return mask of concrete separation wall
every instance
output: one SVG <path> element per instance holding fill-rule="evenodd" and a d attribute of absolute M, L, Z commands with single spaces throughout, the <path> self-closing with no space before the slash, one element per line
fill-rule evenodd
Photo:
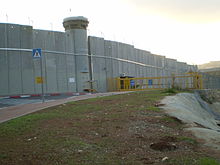
<path fill-rule="evenodd" d="M 43 68 L 44 90 L 46 94 L 52 93 L 85 92 L 83 90 L 92 88 L 100 92 L 107 92 L 109 87 L 108 80 L 114 78 L 118 77 L 122 74 L 134 77 L 148 77 L 169 76 L 174 73 L 180 74 L 190 71 L 197 71 L 197 67 L 172 59 L 167 58 L 164 56 L 153 54 L 148 51 L 135 48 L 134 45 L 113 41 L 106 40 L 103 38 L 87 36 L 87 32 L 88 20 L 83 17 L 71 17 L 63 20 L 65 32 L 61 32 L 33 29 L 33 26 L 27 26 L 14 24 L 0 23 L 0 34 L 2 34 L 0 38 L 0 96 L 4 96 L 41 94 L 41 84 L 36 83 L 36 78 L 41 76 L 40 60 L 32 58 L 32 48 L 42 48 L 42 54 Z"/>
<path fill-rule="evenodd" d="M 164 56 L 156 55 L 144 50 L 137 49 L 132 45 L 127 44 L 119 42 L 104 40 L 104 38 L 89 36 L 88 44 L 89 46 L 89 53 L 91 64 L 91 74 L 92 74 L 91 78 L 94 83 L 94 88 L 96 87 L 97 91 L 103 92 L 107 91 L 107 86 L 109 86 L 108 79 L 119 77 L 121 74 L 133 77 L 151 77 L 170 76 L 173 74 L 181 74 L 185 73 L 189 71 L 197 71 L 197 67 L 180 62 L 176 60 L 167 58 Z"/>
<path fill-rule="evenodd" d="M 33 30 L 31 26 L 26 26 L 10 24 L 0 24 L 0 33 L 5 35 L 5 37 L 1 37 L 0 46 L 0 77 L 1 75 L 0 84 L 0 96 L 8 95 L 31 94 L 37 94 L 41 93 L 41 84 L 37 84 L 34 79 L 41 76 L 40 60 L 32 58 L 32 48 L 42 48 L 43 68 L 44 85 L 44 89 L 46 93 L 55 93 L 76 92 L 76 88 L 75 83 L 69 81 L 70 78 L 75 78 L 75 60 L 73 42 L 70 38 L 71 35 L 60 32 L 56 32 L 40 30 Z"/>

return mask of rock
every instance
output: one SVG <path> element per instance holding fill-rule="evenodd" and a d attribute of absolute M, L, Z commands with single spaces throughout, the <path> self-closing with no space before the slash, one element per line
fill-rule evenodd
<path fill-rule="evenodd" d="M 157 107 L 164 106 L 166 104 L 159 103 L 155 103 L 154 106 Z"/>
<path fill-rule="evenodd" d="M 162 162 L 163 162 L 169 159 L 168 157 L 164 157 L 162 160 Z"/>
<path fill-rule="evenodd" d="M 200 95 L 200 96 L 202 99 L 210 104 L 214 103 L 215 102 L 220 102 L 220 90 L 214 89 L 208 89 L 206 90 L 197 90 L 196 93 L 197 91 Z"/>

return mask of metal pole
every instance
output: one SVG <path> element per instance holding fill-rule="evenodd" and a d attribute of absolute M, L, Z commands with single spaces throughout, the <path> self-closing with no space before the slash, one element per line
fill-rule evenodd
<path fill-rule="evenodd" d="M 44 85 L 43 75 L 43 71 L 42 58 L 43 58 L 41 54 L 40 60 L 41 70 L 41 79 L 42 83 L 41 81 L 42 93 L 42 103 L 46 102 L 45 101 L 44 94 L 44 87 L 43 83 Z"/>

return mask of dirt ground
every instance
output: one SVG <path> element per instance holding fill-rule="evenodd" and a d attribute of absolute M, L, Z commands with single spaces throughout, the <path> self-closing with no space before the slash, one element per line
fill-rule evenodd
<path fill-rule="evenodd" d="M 0 164 L 9 165 L 20 165 L 69 164 L 75 164 L 84 165 L 89 164 L 93 165 L 100 164 L 129 164 L 133 165 L 144 164 L 164 164 L 171 165 L 175 164 L 180 165 L 202 164 L 204 162 L 219 164 L 220 160 L 220 151 L 216 151 L 204 146 L 202 140 L 197 139 L 189 132 L 183 130 L 187 127 L 177 119 L 167 116 L 162 110 L 158 108 L 159 101 L 165 96 L 170 95 L 161 91 L 147 91 L 145 92 L 138 92 L 121 95 L 86 100 L 64 104 L 54 107 L 48 108 L 39 112 L 4 123 L 0 125 L 0 141 L 1 145 L 0 154 Z"/>

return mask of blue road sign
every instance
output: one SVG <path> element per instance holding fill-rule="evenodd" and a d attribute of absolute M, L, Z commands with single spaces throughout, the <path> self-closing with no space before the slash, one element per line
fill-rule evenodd
<path fill-rule="evenodd" d="M 134 80 L 130 80 L 130 86 L 133 87 L 135 86 L 135 81 Z"/>
<path fill-rule="evenodd" d="M 32 50 L 32 54 L 33 58 L 41 58 L 42 54 L 41 52 L 42 52 L 40 48 L 36 49 L 34 49 Z"/>
<path fill-rule="evenodd" d="M 153 80 L 151 79 L 148 80 L 148 85 L 153 85 Z"/>

